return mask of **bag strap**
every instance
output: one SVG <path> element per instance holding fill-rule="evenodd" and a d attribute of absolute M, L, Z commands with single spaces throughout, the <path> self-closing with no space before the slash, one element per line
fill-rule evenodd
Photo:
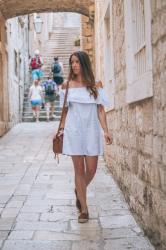
<path fill-rule="evenodd" d="M 63 106 L 60 120 L 58 129 L 57 133 L 59 133 L 60 129 L 60 128 L 62 121 L 65 111 L 65 106 L 67 99 L 69 85 L 69 81 L 67 81 L 67 85 L 65 95 Z"/>

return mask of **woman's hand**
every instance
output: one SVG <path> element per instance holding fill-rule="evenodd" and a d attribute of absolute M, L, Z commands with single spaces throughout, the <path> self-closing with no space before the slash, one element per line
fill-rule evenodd
<path fill-rule="evenodd" d="M 62 135 L 63 135 L 64 131 L 64 129 L 62 128 L 58 131 L 60 132 L 56 135 L 59 137 Z"/>
<path fill-rule="evenodd" d="M 104 132 L 104 135 L 107 146 L 108 145 L 112 144 L 113 140 L 113 139 L 112 135 L 108 132 Z"/>

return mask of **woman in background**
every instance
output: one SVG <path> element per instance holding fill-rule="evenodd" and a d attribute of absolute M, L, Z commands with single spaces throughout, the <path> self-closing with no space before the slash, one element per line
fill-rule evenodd
<path fill-rule="evenodd" d="M 40 81 L 41 80 L 38 79 L 34 80 L 33 84 L 30 88 L 29 92 L 29 96 L 31 103 L 33 114 L 34 119 L 36 119 L 36 122 L 40 122 L 39 121 L 40 105 L 41 107 L 43 97 L 42 88 L 40 85 Z"/>

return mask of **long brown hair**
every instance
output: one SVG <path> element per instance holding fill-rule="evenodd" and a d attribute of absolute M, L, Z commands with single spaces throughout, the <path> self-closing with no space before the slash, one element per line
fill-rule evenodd
<path fill-rule="evenodd" d="M 91 63 L 89 57 L 87 53 L 83 51 L 77 51 L 73 53 L 72 53 L 69 59 L 69 63 L 70 69 L 68 78 L 69 82 L 70 80 L 74 80 L 76 79 L 76 75 L 74 73 L 72 69 L 72 61 L 71 63 L 72 56 L 76 56 L 78 59 L 80 64 L 82 76 L 87 86 L 87 88 L 91 95 L 93 95 L 96 100 L 98 94 L 97 89 L 95 83 L 95 79 L 92 68 Z"/>

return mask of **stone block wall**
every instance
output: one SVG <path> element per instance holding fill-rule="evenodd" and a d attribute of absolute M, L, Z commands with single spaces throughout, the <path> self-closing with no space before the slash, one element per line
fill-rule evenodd
<path fill-rule="evenodd" d="M 0 136 L 2 136 L 9 128 L 10 127 L 9 122 L 9 106 L 8 101 L 9 103 L 8 91 L 7 78 L 7 60 L 6 41 L 6 35 L 5 24 L 5 20 L 1 14 L 0 12 Z"/>
<path fill-rule="evenodd" d="M 115 108 L 107 113 L 108 124 L 111 131 L 113 133 L 114 141 L 112 145 L 105 148 L 105 158 L 111 171 L 119 184 L 131 208 L 138 216 L 145 231 L 157 249 L 166 249 L 166 56 L 165 52 L 166 44 L 166 1 L 156 0 L 151 0 L 152 22 L 151 20 L 152 31 L 153 79 L 153 97 L 131 104 L 126 104 L 126 73 L 125 50 L 124 8 L 124 0 L 111 1 L 113 2 L 113 33 L 114 55 L 115 94 Z"/>
<path fill-rule="evenodd" d="M 11 128 L 15 124 L 21 121 L 24 93 L 24 84 L 27 80 L 27 74 L 28 62 L 28 40 L 27 42 L 28 23 L 27 16 L 14 18 L 6 21 L 2 15 L 0 15 L 0 97 L 1 101 L 0 106 L 0 137 Z M 17 36 L 14 35 L 17 33 Z"/>
<path fill-rule="evenodd" d="M 81 18 L 82 29 L 81 30 L 81 46 L 82 50 L 86 51 L 90 57 L 93 68 L 95 68 L 95 54 L 94 37 L 94 4 L 92 4 L 89 9 L 90 15 L 89 17 L 82 15 Z"/>

